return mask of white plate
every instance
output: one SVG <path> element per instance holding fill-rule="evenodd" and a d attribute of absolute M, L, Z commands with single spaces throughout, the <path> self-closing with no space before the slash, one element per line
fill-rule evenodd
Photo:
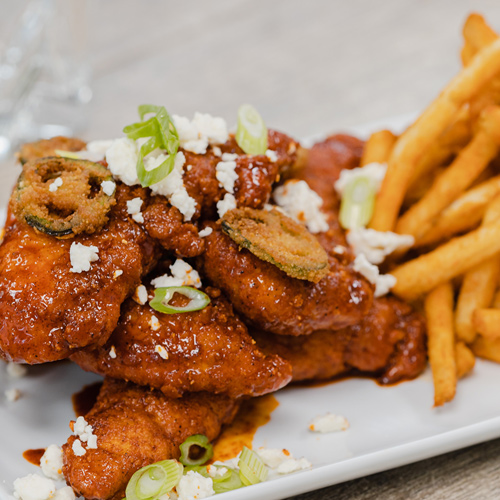
<path fill-rule="evenodd" d="M 473 375 L 460 382 L 455 400 L 443 408 L 433 409 L 433 388 L 430 371 L 426 372 L 416 380 L 391 387 L 381 387 L 368 379 L 352 379 L 316 388 L 289 388 L 277 394 L 280 405 L 275 411 L 269 424 L 259 429 L 254 440 L 254 445 L 289 449 L 297 457 L 305 457 L 314 464 L 313 470 L 282 477 L 259 485 L 218 496 L 222 500 L 240 500 L 262 498 L 269 500 L 280 499 L 399 466 L 441 454 L 500 436 L 500 399 L 497 395 L 500 378 L 500 365 L 479 361 Z M 85 373 L 69 362 L 52 365 L 30 367 L 29 376 L 22 379 L 8 379 L 4 370 L 0 370 L 0 499 L 10 498 L 14 478 L 39 471 L 21 457 L 25 449 L 45 447 L 53 443 L 62 444 L 69 435 L 68 422 L 74 417 L 70 397 L 84 385 L 96 380 L 97 376 Z M 308 422 L 316 416 L 327 412 L 338 413 L 348 418 L 352 427 L 347 431 L 334 434 L 318 435 L 308 431 Z M 3 397 L 3 390 L 18 387 L 23 393 L 23 397 L 15 403 L 7 403 Z M 375 124 L 399 129 L 408 120 L 399 118 Z M 364 135 L 374 128 L 368 126 L 352 131 Z"/>

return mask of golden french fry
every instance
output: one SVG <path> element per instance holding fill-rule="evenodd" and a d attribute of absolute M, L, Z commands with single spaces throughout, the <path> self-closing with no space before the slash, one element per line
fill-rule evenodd
<path fill-rule="evenodd" d="M 455 345 L 453 325 L 453 289 L 451 284 L 447 282 L 442 284 L 430 292 L 425 299 L 425 312 L 427 320 L 428 336 L 428 353 L 434 381 L 434 401 L 436 407 L 452 400 L 456 392 L 457 372 L 455 357 Z"/>
<path fill-rule="evenodd" d="M 423 246 L 447 239 L 456 234 L 472 229 L 478 225 L 482 218 L 489 202 L 500 193 L 500 176 L 496 176 L 469 190 L 456 200 L 444 210 L 436 220 L 430 230 L 426 233 L 416 242 L 415 246 Z"/>
<path fill-rule="evenodd" d="M 448 85 L 413 125 L 397 140 L 388 163 L 388 169 L 376 202 L 374 215 L 370 224 L 371 228 L 381 231 L 393 231 L 415 165 L 422 155 L 432 144 L 453 122 L 462 105 L 473 98 L 486 84 L 500 72 L 500 38 L 483 49 L 476 55 L 470 65 L 463 69 Z"/>
<path fill-rule="evenodd" d="M 473 314 L 473 325 L 478 334 L 480 334 L 483 338 L 493 340 L 500 340 L 500 309 L 477 308 Z"/>
<path fill-rule="evenodd" d="M 388 160 L 393 147 L 397 138 L 390 130 L 382 130 L 373 133 L 365 144 L 360 164 L 363 166 L 373 162 L 382 163 L 386 163 Z"/>
<path fill-rule="evenodd" d="M 476 356 L 500 363 L 500 340 L 496 339 L 488 339 L 478 335 L 475 340 L 471 346 L 472 350 Z"/>
<path fill-rule="evenodd" d="M 457 374 L 457 378 L 462 378 L 470 373 L 473 369 L 475 365 L 475 357 L 472 351 L 467 346 L 464 342 L 460 341 L 456 343 L 455 350 L 456 368 Z"/>
<path fill-rule="evenodd" d="M 498 37 L 497 33 L 487 24 L 483 16 L 476 13 L 471 13 L 464 24 L 463 31 L 464 40 L 465 44 L 461 54 L 463 64 L 466 65 L 470 63 L 472 59 L 478 51 L 495 41 Z"/>
<path fill-rule="evenodd" d="M 469 187 L 495 157 L 500 149 L 500 107 L 495 106 L 486 109 L 481 116 L 479 128 L 470 143 L 463 149 L 450 166 L 437 178 L 428 192 L 421 200 L 414 205 L 401 217 L 396 226 L 396 232 L 403 234 L 411 234 L 417 239 L 423 236 L 430 228 L 434 219 Z"/>
<path fill-rule="evenodd" d="M 463 236 L 454 239 L 426 254 L 403 264 L 390 272 L 398 280 L 392 290 L 394 294 L 409 300 L 417 298 L 442 283 L 450 280 L 474 267 L 483 261 L 492 257 L 500 252 L 500 219 L 497 223 L 483 226 Z"/>

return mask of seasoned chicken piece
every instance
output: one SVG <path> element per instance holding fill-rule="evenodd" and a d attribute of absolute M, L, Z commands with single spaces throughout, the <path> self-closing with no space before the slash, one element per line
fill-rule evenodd
<path fill-rule="evenodd" d="M 354 371 L 378 376 L 380 382 L 385 384 L 394 383 L 400 380 L 414 378 L 422 372 L 426 365 L 426 336 L 424 319 L 407 304 L 394 297 L 385 297 L 379 299 L 375 299 L 371 310 L 359 324 L 337 331 L 318 331 L 309 336 L 295 337 L 279 336 L 261 332 L 252 333 L 258 344 L 265 352 L 277 354 L 291 362 L 293 369 L 293 381 L 323 380 Z"/>
<path fill-rule="evenodd" d="M 371 305 L 373 294 L 372 286 L 360 275 L 348 267 L 340 263 L 334 255 L 329 256 L 330 271 L 327 276 L 317 283 L 291 278 L 272 264 L 263 261 L 245 249 L 241 249 L 227 236 L 221 232 L 217 225 L 212 224 L 213 231 L 206 239 L 206 251 L 198 260 L 200 268 L 213 285 L 223 290 L 230 300 L 236 310 L 253 324 L 263 330 L 282 335 L 305 335 L 321 329 L 339 329 L 359 322 L 368 311 Z"/>
<path fill-rule="evenodd" d="M 204 434 L 212 441 L 219 435 L 222 425 L 232 421 L 238 408 L 236 400 L 223 396 L 204 393 L 191 394 L 179 399 L 169 399 L 160 392 L 151 390 L 125 382 L 106 379 L 99 395 L 96 405 L 84 418 L 93 427 L 93 434 L 97 436 L 97 449 L 88 448 L 84 442 L 85 454 L 77 456 L 72 448 L 77 436 L 71 436 L 63 447 L 63 472 L 68 484 L 80 495 L 89 500 L 121 500 L 125 495 L 125 488 L 130 478 L 138 469 L 161 460 L 180 457 L 179 445 L 192 434 Z"/>
<path fill-rule="evenodd" d="M 234 314 L 231 305 L 221 296 L 218 290 L 209 288 L 205 291 L 211 296 L 211 303 L 200 311 L 178 314 L 162 314 L 145 305 L 140 305 L 129 299 L 124 305 L 120 321 L 116 329 L 106 344 L 98 349 L 81 351 L 70 358 L 86 370 L 160 389 L 168 397 L 180 397 L 183 393 L 203 391 L 226 394 L 232 397 L 261 395 L 280 389 L 291 380 L 291 365 L 276 355 L 266 356 L 259 350 L 249 335 L 245 326 Z"/>
<path fill-rule="evenodd" d="M 70 239 L 58 239 L 35 230 L 9 213 L 3 242 L 0 247 L 0 356 L 7 360 L 33 364 L 63 359 L 82 347 L 103 345 L 118 323 L 121 304 L 141 282 L 141 277 L 153 269 L 158 257 L 158 245 L 127 213 L 127 200 L 138 197 L 145 198 L 147 193 L 141 188 L 130 188 L 118 183 L 116 194 L 117 203 L 110 211 L 108 224 L 101 230 L 91 235 L 82 234 Z M 70 247 L 76 243 L 97 248 L 98 260 L 92 263 L 89 271 L 71 272 Z"/>

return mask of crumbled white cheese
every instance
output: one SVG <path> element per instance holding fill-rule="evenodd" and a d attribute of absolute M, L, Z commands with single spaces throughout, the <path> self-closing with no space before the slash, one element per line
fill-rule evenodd
<path fill-rule="evenodd" d="M 202 285 L 201 280 L 198 272 L 192 268 L 189 264 L 181 259 L 177 259 L 174 264 L 170 266 L 171 277 L 167 274 L 156 278 L 151 281 L 151 284 L 156 288 L 176 286 L 193 286 L 199 289 Z"/>
<path fill-rule="evenodd" d="M 265 153 L 265 155 L 271 162 L 275 162 L 278 160 L 278 156 L 276 152 L 272 150 L 268 149 L 267 149 Z"/>
<path fill-rule="evenodd" d="M 350 169 L 345 169 L 341 170 L 339 178 L 335 183 L 334 187 L 339 195 L 342 195 L 347 185 L 352 181 L 360 177 L 367 177 L 372 181 L 377 192 L 379 191 L 387 169 L 387 165 L 379 163 L 371 163 L 361 167 Z"/>
<path fill-rule="evenodd" d="M 214 155 L 215 156 L 220 157 L 222 156 L 222 152 L 220 148 L 216 146 L 213 146 L 212 148 L 212 152 Z"/>
<path fill-rule="evenodd" d="M 85 447 L 84 449 L 81 442 L 79 439 L 75 439 L 75 440 L 72 445 L 72 449 L 75 456 L 84 456 L 86 453 Z"/>
<path fill-rule="evenodd" d="M 159 321 L 157 317 L 153 315 L 152 315 L 150 319 L 149 324 L 152 330 L 155 331 L 159 330 L 161 326 Z"/>
<path fill-rule="evenodd" d="M 312 432 L 327 433 L 342 431 L 349 429 L 349 424 L 348 420 L 344 417 L 340 415 L 336 415 L 331 413 L 327 413 L 327 414 L 315 417 L 311 422 L 309 428 Z"/>
<path fill-rule="evenodd" d="M 93 449 L 97 449 L 97 437 L 93 433 L 93 427 L 87 423 L 84 417 L 79 416 L 76 421 L 74 425 L 74 435 L 78 436 L 82 442 L 87 443 L 87 448 Z"/>
<path fill-rule="evenodd" d="M 396 278 L 390 274 L 382 275 L 380 273 L 378 267 L 370 263 L 367 259 L 364 254 L 359 254 L 356 258 L 353 266 L 354 270 L 365 276 L 368 281 L 375 285 L 375 297 L 380 297 L 387 294 L 396 283 Z"/>
<path fill-rule="evenodd" d="M 75 494 L 72 487 L 68 486 L 56 490 L 54 497 L 50 500 L 75 500 Z"/>
<path fill-rule="evenodd" d="M 109 357 L 113 359 L 116 359 L 117 356 L 115 347 L 114 345 L 110 347 L 109 353 Z"/>
<path fill-rule="evenodd" d="M 147 290 L 145 286 L 143 285 L 139 285 L 136 289 L 134 294 L 133 299 L 137 304 L 143 305 L 147 302 L 148 298 Z"/>
<path fill-rule="evenodd" d="M 27 373 L 27 369 L 24 365 L 16 363 L 9 362 L 7 365 L 7 373 L 9 377 L 14 378 L 19 378 L 24 377 Z"/>
<path fill-rule="evenodd" d="M 238 159 L 239 155 L 235 153 L 223 153 L 221 158 L 223 162 L 225 162 L 234 161 Z"/>
<path fill-rule="evenodd" d="M 238 175 L 235 170 L 236 168 L 236 162 L 232 160 L 218 162 L 216 166 L 216 177 L 219 182 L 220 187 L 224 188 L 228 193 L 234 193 L 234 188 L 236 180 L 238 179 Z M 226 154 L 226 152 L 223 156 L 223 160 Z"/>
<path fill-rule="evenodd" d="M 22 394 L 20 390 L 15 388 L 14 388 L 5 391 L 5 396 L 8 402 L 14 402 L 21 398 Z"/>
<path fill-rule="evenodd" d="M 40 466 L 44 475 L 50 479 L 59 480 L 63 480 L 64 478 L 62 471 L 63 463 L 63 459 L 62 450 L 59 446 L 52 444 L 45 451 L 40 461 Z"/>
<path fill-rule="evenodd" d="M 333 249 L 333 252 L 337 254 L 341 255 L 345 253 L 346 249 L 344 246 L 340 245 L 336 245 Z"/>
<path fill-rule="evenodd" d="M 117 270 L 115 270 L 113 274 L 113 278 L 115 278 L 115 279 L 123 274 L 123 270 L 119 269 Z"/>
<path fill-rule="evenodd" d="M 180 480 L 180 481 L 176 488 L 178 496 L 178 500 L 200 500 L 214 495 L 213 482 L 211 478 L 206 478 L 200 474 L 193 471 L 188 471 Z"/>
<path fill-rule="evenodd" d="M 347 232 L 347 240 L 356 255 L 364 254 L 369 262 L 373 264 L 379 264 L 383 262 L 387 256 L 399 249 L 405 249 L 411 247 L 414 243 L 414 237 L 410 235 L 402 235 L 391 232 L 380 232 L 372 229 L 359 228 Z"/>
<path fill-rule="evenodd" d="M 266 466 L 274 470 L 280 474 L 287 474 L 312 467 L 311 463 L 304 458 L 299 459 L 295 459 L 291 453 L 287 450 L 259 448 L 256 452 L 262 460 Z"/>
<path fill-rule="evenodd" d="M 160 345 L 156 345 L 155 347 L 155 351 L 161 358 L 165 360 L 169 359 L 168 351 L 166 350 L 164 346 Z"/>
<path fill-rule="evenodd" d="M 142 214 L 141 209 L 143 202 L 141 198 L 138 197 L 127 201 L 127 213 L 132 216 L 133 220 L 139 223 L 144 223 L 144 219 Z"/>
<path fill-rule="evenodd" d="M 56 487 L 54 481 L 36 474 L 29 474 L 29 475 L 16 479 L 13 484 L 14 488 L 14 497 L 19 500 L 47 500 L 53 496 L 56 490 Z"/>
<path fill-rule="evenodd" d="M 50 184 L 49 189 L 50 192 L 56 192 L 61 185 L 62 187 L 63 181 L 61 177 L 58 177 Z"/>
<path fill-rule="evenodd" d="M 227 211 L 231 210 L 236 208 L 236 200 L 234 196 L 230 193 L 226 193 L 223 199 L 218 202 L 217 203 L 217 208 L 219 217 L 222 218 Z"/>
<path fill-rule="evenodd" d="M 177 208 L 184 216 L 184 221 L 190 221 L 196 210 L 196 201 L 189 196 L 183 182 L 183 166 L 185 163 L 185 156 L 181 151 L 176 154 L 173 170 L 169 175 L 159 182 L 151 186 L 151 189 L 154 194 L 166 196 L 172 205 Z"/>
<path fill-rule="evenodd" d="M 73 242 L 70 248 L 70 259 L 72 267 L 71 266 L 70 272 L 76 273 L 80 273 L 84 271 L 89 271 L 91 268 L 91 263 L 96 261 L 99 259 L 98 254 L 99 251 L 98 248 L 92 245 L 90 246 L 86 246 L 80 243 Z"/>
<path fill-rule="evenodd" d="M 291 180 L 274 190 L 273 196 L 278 206 L 280 206 L 288 216 L 301 223 L 305 224 L 310 232 L 314 234 L 327 231 L 329 228 L 325 214 L 321 210 L 323 201 L 319 195 L 309 187 L 305 181 Z"/>
<path fill-rule="evenodd" d="M 116 183 L 112 181 L 103 181 L 101 184 L 102 189 L 104 193 L 108 196 L 112 196 L 114 193 L 116 189 Z"/>
<path fill-rule="evenodd" d="M 136 141 L 130 139 L 125 137 L 114 140 L 106 152 L 106 159 L 109 169 L 113 175 L 127 185 L 131 186 L 139 183 L 136 168 L 138 157 L 138 147 Z"/>
<path fill-rule="evenodd" d="M 207 468 L 208 475 L 209 474 L 212 478 L 216 478 L 224 476 L 228 471 L 228 468 L 224 467 L 217 467 L 213 465 L 209 465 Z"/>
<path fill-rule="evenodd" d="M 213 230 L 211 227 L 207 227 L 200 231 L 199 232 L 199 236 L 201 237 L 205 237 L 210 235 L 211 233 L 212 235 Z"/>
<path fill-rule="evenodd" d="M 101 159 L 104 159 L 107 151 L 113 144 L 114 140 L 95 140 L 87 143 L 86 148 L 87 151 L 101 155 Z M 92 161 L 98 161 L 97 159 Z"/>

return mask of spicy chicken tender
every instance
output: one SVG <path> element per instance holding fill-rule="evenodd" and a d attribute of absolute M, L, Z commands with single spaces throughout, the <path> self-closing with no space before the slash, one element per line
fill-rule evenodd
<path fill-rule="evenodd" d="M 179 446 L 192 434 L 205 434 L 211 442 L 219 435 L 222 425 L 231 422 L 238 409 L 238 403 L 230 397 L 205 393 L 191 394 L 179 399 L 170 399 L 158 391 L 154 391 L 126 382 L 106 379 L 101 390 L 96 404 L 85 417 L 97 439 L 97 449 L 89 448 L 83 443 L 86 453 L 78 457 L 72 449 L 77 436 L 71 436 L 63 447 L 63 472 L 67 482 L 78 494 L 89 500 L 120 500 L 125 497 L 125 488 L 133 473 L 145 466 L 161 460 L 179 458 L 180 454 Z"/>
<path fill-rule="evenodd" d="M 146 198 L 145 190 L 141 188 L 131 188 L 118 184 L 116 190 L 116 204 L 109 213 L 109 223 L 101 230 L 91 235 L 79 235 L 71 239 L 61 240 L 39 232 L 9 213 L 3 242 L 0 247 L 0 356 L 7 360 L 35 364 L 63 359 L 82 347 L 100 345 L 106 342 L 118 322 L 121 304 L 141 282 L 141 278 L 153 268 L 158 259 L 158 246 L 141 227 L 130 218 L 127 212 L 127 201 L 137 197 Z M 70 257 L 72 245 L 95 246 L 98 260 L 90 264 L 88 271 L 73 267 Z"/>
<path fill-rule="evenodd" d="M 308 336 L 294 337 L 273 335 L 265 332 L 252 332 L 252 336 L 256 339 L 258 345 L 267 353 L 277 354 L 290 362 L 293 369 L 293 382 L 316 380 L 324 380 L 354 371 L 377 376 L 381 383 L 388 384 L 404 379 L 411 379 L 419 375 L 426 367 L 426 337 L 425 322 L 422 316 L 414 311 L 409 305 L 393 297 L 385 297 L 374 300 L 372 308 L 360 323 L 345 329 L 335 331 L 321 330 Z"/>
<path fill-rule="evenodd" d="M 218 290 L 209 288 L 207 292 L 211 297 L 211 303 L 200 311 L 177 314 L 163 314 L 155 311 L 147 305 L 140 305 L 129 299 L 123 307 L 120 322 L 107 343 L 98 349 L 78 352 L 70 358 L 86 370 L 156 388 L 169 397 L 180 397 L 183 393 L 203 391 L 225 394 L 232 397 L 261 395 L 278 390 L 291 380 L 291 366 L 277 355 L 265 356 L 248 334 L 246 327 L 234 314 L 231 306 Z"/>

